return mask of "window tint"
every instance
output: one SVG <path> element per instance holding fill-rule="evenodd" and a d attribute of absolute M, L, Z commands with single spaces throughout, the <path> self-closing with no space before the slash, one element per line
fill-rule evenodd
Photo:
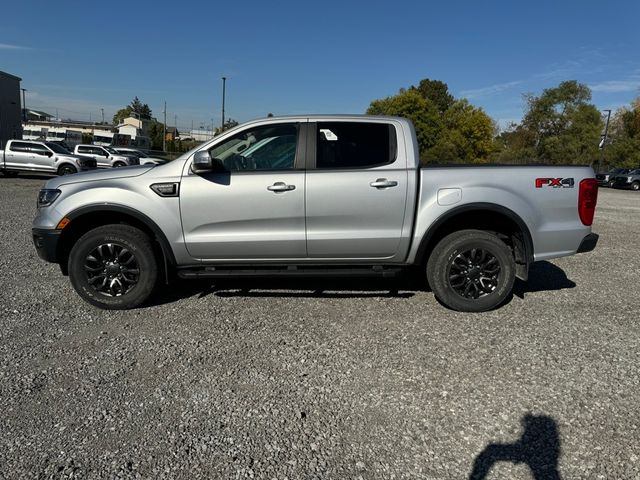
<path fill-rule="evenodd" d="M 77 150 L 79 154 L 80 153 L 91 153 L 90 148 L 88 147 L 78 146 Z"/>
<path fill-rule="evenodd" d="M 294 169 L 297 140 L 297 126 L 292 124 L 259 127 L 251 130 L 246 130 L 217 145 L 210 150 L 211 157 L 221 160 L 227 170 L 233 171 L 246 170 L 253 170 Z"/>
<path fill-rule="evenodd" d="M 31 144 L 30 147 L 30 152 L 39 155 L 46 155 L 50 152 L 44 145 L 38 144 Z"/>
<path fill-rule="evenodd" d="M 10 147 L 10 151 L 17 152 L 28 152 L 28 148 L 29 144 L 28 143 L 20 142 L 12 142 Z"/>
<path fill-rule="evenodd" d="M 316 168 L 321 169 L 348 168 L 366 168 L 383 165 L 393 162 L 396 156 L 396 138 L 395 129 L 392 125 L 376 123 L 334 122 L 320 122 L 317 127 L 317 147 Z"/>

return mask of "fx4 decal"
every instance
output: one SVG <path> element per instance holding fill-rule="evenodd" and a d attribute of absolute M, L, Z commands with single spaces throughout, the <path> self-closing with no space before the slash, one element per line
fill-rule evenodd
<path fill-rule="evenodd" d="M 541 188 L 546 186 L 556 188 L 574 188 L 574 178 L 537 178 L 535 181 L 535 188 Z"/>

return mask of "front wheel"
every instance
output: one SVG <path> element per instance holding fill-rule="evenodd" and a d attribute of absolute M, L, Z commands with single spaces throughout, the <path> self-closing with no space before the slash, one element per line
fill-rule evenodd
<path fill-rule="evenodd" d="M 78 294 L 87 302 L 104 309 L 128 309 L 138 307 L 148 299 L 155 288 L 158 277 L 158 267 L 153 247 L 149 238 L 145 233 L 131 226 L 117 224 L 101 226 L 88 232 L 79 239 L 72 248 L 68 262 L 68 269 L 71 282 Z"/>
<path fill-rule="evenodd" d="M 509 247 L 495 235 L 481 230 L 462 230 L 448 235 L 439 242 L 431 253 L 427 265 L 427 279 L 437 299 L 451 309 L 468 312 L 480 312 L 490 310 L 502 304 L 511 292 L 515 279 L 515 260 Z"/>
<path fill-rule="evenodd" d="M 126 165 L 125 163 L 121 162 L 115 162 L 113 166 L 114 168 L 118 168 L 125 167 Z"/>
<path fill-rule="evenodd" d="M 59 176 L 68 175 L 77 173 L 77 169 L 74 166 L 70 165 L 63 165 L 59 167 L 58 172 L 57 172 Z"/>

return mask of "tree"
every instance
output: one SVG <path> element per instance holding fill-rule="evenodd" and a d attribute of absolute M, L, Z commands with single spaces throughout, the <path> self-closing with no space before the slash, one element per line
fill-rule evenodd
<path fill-rule="evenodd" d="M 406 90 L 402 88 L 397 95 L 372 101 L 367 111 L 367 114 L 400 116 L 410 119 L 414 125 L 420 150 L 421 160 L 428 162 L 448 163 L 459 162 L 487 162 L 494 147 L 493 139 L 495 128 L 492 119 L 479 108 L 473 106 L 466 100 L 456 100 L 449 94 L 447 84 L 437 80 L 423 79 L 417 87 L 413 86 Z"/>
<path fill-rule="evenodd" d="M 534 148 L 539 159 L 552 164 L 567 163 L 575 164 L 586 163 L 593 163 L 598 157 L 598 147 L 603 126 L 601 115 L 597 108 L 591 103 L 591 91 L 587 86 L 573 80 L 560 83 L 558 87 L 545 89 L 539 97 L 531 95 L 527 96 L 527 109 L 522 122 L 522 126 L 531 133 L 530 138 L 534 144 L 527 145 Z"/>
<path fill-rule="evenodd" d="M 494 149 L 493 139 L 496 128 L 492 119 L 480 108 L 474 106 L 464 99 L 454 101 L 444 113 L 444 128 L 435 146 L 427 152 L 425 158 L 428 162 L 451 163 L 459 162 L 470 163 L 487 162 Z"/>
<path fill-rule="evenodd" d="M 538 96 L 531 94 L 525 96 L 526 105 L 525 114 L 520 125 L 513 126 L 507 131 L 500 134 L 494 144 L 500 149 L 493 158 L 503 163 L 529 161 L 551 164 L 593 164 L 600 156 L 598 148 L 604 126 L 600 112 L 591 102 L 591 92 L 588 87 L 573 80 L 562 82 L 556 87 L 546 89 Z"/>
<path fill-rule="evenodd" d="M 630 107 L 622 107 L 616 111 L 610 125 L 609 136 L 609 140 L 604 147 L 603 156 L 606 163 L 611 166 L 632 168 L 640 165 L 640 97 L 632 101 Z"/>
<path fill-rule="evenodd" d="M 438 80 L 422 79 L 417 87 L 413 86 L 410 88 L 416 90 L 426 99 L 430 100 L 442 115 L 453 103 L 455 99 L 449 92 L 447 84 Z"/>
<path fill-rule="evenodd" d="M 143 104 L 136 95 L 129 105 L 119 110 L 114 114 L 113 119 L 113 123 L 117 125 L 121 123 L 124 119 L 133 115 L 141 119 L 145 119 L 150 120 L 151 118 L 152 112 L 150 108 L 147 104 Z"/>

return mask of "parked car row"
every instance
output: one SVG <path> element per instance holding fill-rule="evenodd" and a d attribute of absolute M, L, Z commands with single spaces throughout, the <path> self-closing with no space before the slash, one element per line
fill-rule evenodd
<path fill-rule="evenodd" d="M 134 165 L 147 164 L 152 165 L 165 163 L 164 160 L 150 157 L 140 151 L 130 148 L 115 148 L 107 146 L 80 144 L 75 146 L 73 153 L 56 142 L 15 140 L 11 140 L 7 142 L 5 150 L 0 150 L 0 171 L 6 175 L 17 175 L 19 171 L 66 175 L 98 168 L 114 168 Z"/>
<path fill-rule="evenodd" d="M 631 189 L 636 191 L 640 191 L 640 169 L 613 168 L 607 172 L 597 174 L 596 179 L 599 186 L 605 186 L 615 188 L 620 188 Z"/>

